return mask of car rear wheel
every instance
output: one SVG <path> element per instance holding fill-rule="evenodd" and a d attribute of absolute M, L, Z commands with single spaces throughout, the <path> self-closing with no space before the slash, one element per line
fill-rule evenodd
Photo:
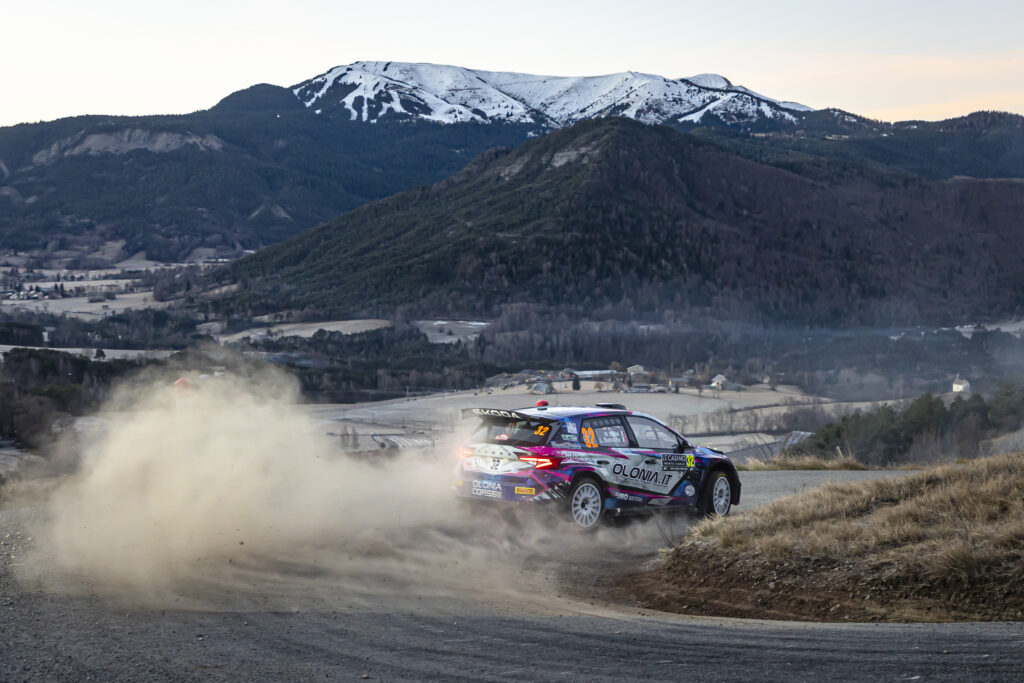
<path fill-rule="evenodd" d="M 604 515 L 604 504 L 605 496 L 602 485 L 594 479 L 588 477 L 578 480 L 572 487 L 569 498 L 569 510 L 572 521 L 583 530 L 590 530 L 596 527 Z"/>
<path fill-rule="evenodd" d="M 731 508 L 731 485 L 728 476 L 725 472 L 719 470 L 712 473 L 710 479 L 705 486 L 698 504 L 698 514 L 703 517 L 722 517 L 727 516 Z"/>

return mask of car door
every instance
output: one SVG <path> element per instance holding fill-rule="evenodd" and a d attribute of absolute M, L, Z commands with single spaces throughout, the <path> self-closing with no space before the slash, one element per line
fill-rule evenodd
<path fill-rule="evenodd" d="M 607 477 L 610 484 L 662 494 L 666 494 L 671 490 L 670 485 L 673 477 L 662 470 L 659 459 L 656 454 L 649 450 L 638 449 L 636 443 L 632 440 L 623 417 L 618 415 L 583 419 L 581 427 L 581 438 L 586 447 L 599 448 L 610 454 L 613 458 Z"/>
<path fill-rule="evenodd" d="M 657 478 L 657 486 L 650 489 L 666 493 L 673 490 L 677 484 L 685 478 L 693 463 L 687 463 L 683 451 L 689 446 L 679 436 L 660 423 L 649 418 L 636 415 L 628 415 L 625 419 L 629 427 L 635 445 L 635 452 L 642 458 L 647 467 L 658 470 L 662 476 Z"/>
<path fill-rule="evenodd" d="M 625 460 L 630 456 L 624 454 L 624 449 L 629 449 L 631 445 L 629 434 L 624 422 L 620 416 L 614 415 L 582 419 L 580 431 L 580 440 L 586 449 L 595 449 L 594 453 L 603 453 L 608 455 L 608 460 L 603 462 L 607 465 Z"/>

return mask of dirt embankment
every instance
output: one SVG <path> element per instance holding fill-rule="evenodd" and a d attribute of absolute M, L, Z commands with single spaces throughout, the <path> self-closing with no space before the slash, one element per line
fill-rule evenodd
<path fill-rule="evenodd" d="M 649 572 L 631 576 L 623 584 L 637 601 L 647 607 L 695 614 L 820 621 L 921 621 L 1024 620 L 1024 452 L 936 468 L 900 478 L 830 485 L 797 495 L 740 516 L 703 522 Z"/>

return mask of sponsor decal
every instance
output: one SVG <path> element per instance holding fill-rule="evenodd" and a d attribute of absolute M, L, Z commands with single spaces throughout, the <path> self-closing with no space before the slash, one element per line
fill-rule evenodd
<path fill-rule="evenodd" d="M 472 484 L 472 495 L 496 498 L 501 498 L 501 494 L 502 488 L 499 482 L 484 480 L 474 480 Z"/>
<path fill-rule="evenodd" d="M 575 451 L 562 450 L 557 452 L 557 455 L 564 460 L 572 460 L 570 461 L 593 464 L 599 456 L 593 454 Z"/>
<path fill-rule="evenodd" d="M 497 409 L 477 408 L 473 408 L 472 413 L 476 415 L 508 418 L 512 419 L 517 417 L 515 412 Z"/>
<path fill-rule="evenodd" d="M 517 411 L 492 408 L 467 408 L 462 410 L 462 417 L 466 418 L 471 415 L 484 418 L 502 418 L 506 419 L 548 422 L 555 421 L 548 418 L 540 418 Z"/>
<path fill-rule="evenodd" d="M 510 437 L 509 436 L 508 434 L 499 434 L 494 437 L 495 440 L 506 440 Z"/>
<path fill-rule="evenodd" d="M 653 485 L 663 486 L 668 484 L 672 476 L 671 474 L 664 474 L 656 470 L 652 470 L 637 466 L 629 467 L 625 465 L 617 463 L 612 467 L 612 474 L 626 479 L 630 479 Z"/>
<path fill-rule="evenodd" d="M 571 420 L 568 420 L 563 423 L 564 427 L 564 433 L 568 434 L 577 435 L 579 431 L 575 422 Z"/>
<path fill-rule="evenodd" d="M 695 456 L 691 453 L 663 453 L 661 456 L 662 466 L 663 470 L 678 471 L 695 468 Z"/>
<path fill-rule="evenodd" d="M 514 490 L 516 494 L 523 495 L 535 495 L 537 489 L 530 487 L 525 487 L 517 486 Z"/>
<path fill-rule="evenodd" d="M 695 487 L 691 484 L 687 484 L 684 490 L 685 494 L 689 497 L 693 497 L 696 493 Z"/>
<path fill-rule="evenodd" d="M 645 498 L 641 496 L 621 491 L 614 491 L 614 497 L 618 500 L 630 502 L 644 502 Z"/>

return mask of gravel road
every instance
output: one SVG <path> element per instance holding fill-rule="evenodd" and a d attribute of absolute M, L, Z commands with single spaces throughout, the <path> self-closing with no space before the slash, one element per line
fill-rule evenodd
<path fill-rule="evenodd" d="M 63 591 L 26 579 L 21 564 L 35 543 L 28 534 L 45 507 L 22 496 L 0 506 L 0 681 L 43 680 L 528 680 L 1021 680 L 1024 675 L 1024 624 L 817 624 L 701 618 L 650 612 L 617 602 L 605 592 L 612 575 L 655 559 L 659 548 L 684 531 L 689 521 L 683 517 L 582 536 L 549 530 L 534 519 L 475 517 L 468 523 L 428 534 L 421 530 L 374 543 L 333 548 L 329 543 L 286 557 L 250 557 L 202 568 L 172 593 L 119 595 L 117 589 L 72 585 Z M 873 473 L 744 472 L 744 510 L 831 478 L 864 478 Z"/>

